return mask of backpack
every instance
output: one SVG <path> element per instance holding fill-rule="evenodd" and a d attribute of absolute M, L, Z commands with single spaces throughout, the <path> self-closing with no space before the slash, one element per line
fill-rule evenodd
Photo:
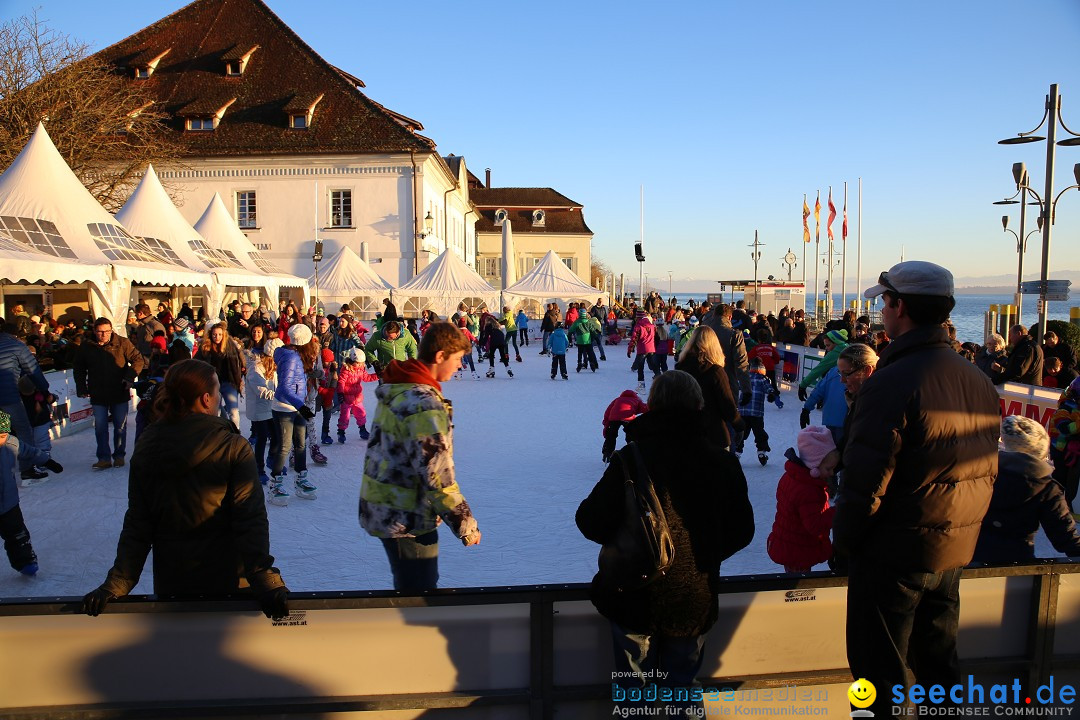
<path fill-rule="evenodd" d="M 599 580 L 619 592 L 639 589 L 664 576 L 674 561 L 674 544 L 662 507 L 636 442 L 631 442 L 616 454 L 624 475 L 624 496 L 623 519 L 613 539 L 603 545 L 598 558 Z"/>

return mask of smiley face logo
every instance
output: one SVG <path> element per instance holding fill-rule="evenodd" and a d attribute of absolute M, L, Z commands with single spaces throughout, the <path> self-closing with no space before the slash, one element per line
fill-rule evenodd
<path fill-rule="evenodd" d="M 864 678 L 860 678 L 850 685 L 847 693 L 850 704 L 857 708 L 864 709 L 872 705 L 876 698 L 876 688 L 872 683 Z"/>

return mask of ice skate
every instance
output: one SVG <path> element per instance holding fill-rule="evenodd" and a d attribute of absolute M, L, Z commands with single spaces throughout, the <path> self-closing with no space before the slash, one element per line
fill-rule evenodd
<path fill-rule="evenodd" d="M 287 506 L 289 495 L 284 488 L 284 482 L 287 476 L 283 473 L 283 475 L 275 476 L 272 481 L 267 496 L 268 503 L 278 506 Z"/>
<path fill-rule="evenodd" d="M 25 576 L 32 577 L 36 575 L 39 570 L 39 564 L 35 561 L 33 561 L 19 568 L 19 572 Z"/>
<path fill-rule="evenodd" d="M 636 392 L 640 394 L 644 394 L 646 390 L 646 384 L 642 381 L 637 383 Z"/>
<path fill-rule="evenodd" d="M 563 380 L 567 380 L 569 379 L 568 375 L 565 374 L 561 375 L 561 376 Z"/>
<path fill-rule="evenodd" d="M 513 372 L 508 366 L 507 370 L 507 374 L 509 378 L 513 378 L 514 376 Z"/>
<path fill-rule="evenodd" d="M 481 376 L 477 373 L 474 370 L 471 374 L 473 380 L 480 380 Z"/>
<path fill-rule="evenodd" d="M 346 436 L 344 430 L 338 430 L 338 443 L 343 445 L 346 441 Z"/>
<path fill-rule="evenodd" d="M 308 479 L 308 474 L 306 470 L 298 472 L 294 483 L 295 493 L 298 498 L 312 500 L 316 499 L 317 495 L 317 488 Z"/>
<path fill-rule="evenodd" d="M 556 376 L 555 372 L 554 374 L 553 372 L 550 376 L 552 380 L 555 380 Z"/>
<path fill-rule="evenodd" d="M 330 445 L 334 444 L 333 440 L 329 433 L 323 433 L 321 439 L 321 445 Z"/>
<path fill-rule="evenodd" d="M 758 452 L 757 456 L 759 463 L 763 466 L 767 464 L 768 460 L 768 455 L 764 452 Z"/>
<path fill-rule="evenodd" d="M 516 359 L 516 362 L 523 362 L 523 361 L 520 355 L 517 355 L 515 359 Z"/>
<path fill-rule="evenodd" d="M 312 444 L 310 447 L 311 461 L 317 465 L 323 465 L 327 464 L 327 459 L 321 452 L 320 446 L 316 444 Z"/>
<path fill-rule="evenodd" d="M 367 441 L 371 438 L 368 430 L 365 425 L 359 428 L 359 436 L 362 441 Z"/>
<path fill-rule="evenodd" d="M 491 369 L 486 372 L 486 377 L 489 378 L 494 378 L 495 376 L 495 369 Z"/>
<path fill-rule="evenodd" d="M 263 470 L 258 476 L 261 486 L 266 486 L 269 484 L 270 480 L 269 476 Z"/>

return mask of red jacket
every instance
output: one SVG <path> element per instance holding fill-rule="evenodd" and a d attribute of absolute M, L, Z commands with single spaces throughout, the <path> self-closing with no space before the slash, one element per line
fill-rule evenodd
<path fill-rule="evenodd" d="M 766 343 L 760 343 L 751 348 L 747 353 L 748 361 L 758 358 L 762 360 L 768 374 L 772 375 L 775 370 L 776 364 L 783 360 L 778 350 L 770 344 Z"/>
<path fill-rule="evenodd" d="M 777 509 L 772 531 L 767 540 L 768 557 L 780 565 L 798 567 L 809 567 L 826 561 L 834 554 L 829 537 L 836 508 L 829 507 L 826 486 L 827 477 L 813 478 L 808 468 L 790 455 L 777 488 Z"/>
<path fill-rule="evenodd" d="M 603 427 L 605 432 L 611 422 L 616 421 L 627 421 L 639 414 L 646 412 L 648 408 L 646 403 L 642 401 L 634 390 L 626 390 L 608 405 L 603 418 Z"/>

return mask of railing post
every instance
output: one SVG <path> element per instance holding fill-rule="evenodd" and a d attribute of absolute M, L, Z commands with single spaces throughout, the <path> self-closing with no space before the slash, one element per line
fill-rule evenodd
<path fill-rule="evenodd" d="M 1044 566 L 1044 572 L 1034 576 L 1034 585 L 1032 589 L 1032 614 L 1030 618 L 1028 655 L 1031 661 L 1027 677 L 1029 693 L 1047 681 L 1052 672 L 1055 624 L 1060 576 L 1052 565 Z"/>
<path fill-rule="evenodd" d="M 542 593 L 538 593 L 530 603 L 530 720 L 552 720 L 554 716 L 553 695 L 554 680 L 553 676 L 554 640 L 553 602 Z"/>

